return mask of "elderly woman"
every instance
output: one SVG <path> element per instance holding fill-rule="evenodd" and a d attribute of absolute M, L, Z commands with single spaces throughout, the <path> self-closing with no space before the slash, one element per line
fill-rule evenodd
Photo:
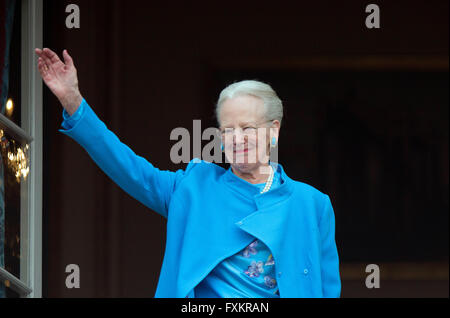
<path fill-rule="evenodd" d="M 217 105 L 216 112 L 223 140 L 222 147 L 230 165 L 229 170 L 201 160 L 192 160 L 185 169 L 173 172 L 160 170 L 143 158 L 137 155 L 114 135 L 97 116 L 80 94 L 75 66 L 67 51 L 63 52 L 63 63 L 53 51 L 46 48 L 35 50 L 38 57 L 38 68 L 44 81 L 63 106 L 63 120 L 61 132 L 71 137 L 83 147 L 103 171 L 127 193 L 167 219 L 167 235 L 165 253 L 155 297 L 195 297 L 199 298 L 222 297 L 230 298 L 245 297 L 275 298 L 280 297 L 339 297 L 341 290 L 338 257 L 334 236 L 335 230 L 334 213 L 329 197 L 309 185 L 290 179 L 281 165 L 269 161 L 270 149 L 277 144 L 283 111 L 281 101 L 269 85 L 256 81 L 245 81 L 232 84 L 221 92 Z"/>

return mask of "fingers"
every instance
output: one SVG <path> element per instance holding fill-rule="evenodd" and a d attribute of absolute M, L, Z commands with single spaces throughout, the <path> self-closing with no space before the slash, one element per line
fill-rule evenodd
<path fill-rule="evenodd" d="M 35 53 L 39 56 L 38 59 L 38 69 L 42 77 L 45 78 L 49 73 L 49 65 L 51 65 L 50 62 L 51 62 L 41 49 L 37 48 L 35 48 Z"/>
<path fill-rule="evenodd" d="M 38 58 L 38 69 L 43 77 L 47 75 L 49 70 L 49 68 L 42 58 Z"/>
<path fill-rule="evenodd" d="M 46 68 L 47 71 L 50 67 L 51 67 L 52 63 L 51 61 L 46 54 L 42 53 L 44 54 L 41 54 L 40 58 L 43 62 Z"/>
<path fill-rule="evenodd" d="M 65 64 L 70 67 L 74 66 L 73 61 L 71 57 L 68 53 L 67 50 L 64 50 L 63 52 L 63 56 Z"/>
<path fill-rule="evenodd" d="M 61 63 L 62 63 L 57 54 L 55 53 L 51 50 L 47 48 L 44 48 L 43 51 L 44 55 L 43 53 L 42 55 L 47 57 L 51 62 L 51 63 L 55 64 L 60 62 Z"/>
<path fill-rule="evenodd" d="M 52 63 L 49 57 L 44 52 L 45 48 L 44 50 L 38 49 L 40 48 L 35 48 L 35 52 L 39 57 L 38 62 L 39 60 L 39 58 L 46 67 L 47 69 L 48 71 L 48 69 Z"/>
<path fill-rule="evenodd" d="M 42 50 L 38 48 L 35 48 L 35 52 L 43 61 L 48 67 L 55 64 L 59 63 L 64 64 L 69 67 L 73 67 L 74 65 L 73 60 L 66 49 L 63 51 L 63 55 L 64 63 L 59 59 L 58 55 L 51 50 L 47 48 L 45 48 Z"/>
<path fill-rule="evenodd" d="M 47 68 L 43 59 L 41 58 L 42 52 L 43 51 L 38 48 L 35 48 L 35 52 L 38 57 L 38 69 L 42 77 L 44 77 L 45 69 L 46 68 Z"/>
<path fill-rule="evenodd" d="M 44 80 L 47 76 L 48 74 L 48 68 L 41 58 L 39 58 L 38 61 L 38 70 L 41 75 L 41 76 Z"/>

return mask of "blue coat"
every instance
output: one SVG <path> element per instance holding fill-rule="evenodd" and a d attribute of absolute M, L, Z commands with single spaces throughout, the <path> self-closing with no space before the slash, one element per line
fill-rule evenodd
<path fill-rule="evenodd" d="M 256 238 L 265 243 L 271 251 L 275 261 L 280 297 L 298 298 L 303 297 L 339 297 L 341 288 L 338 256 L 335 240 L 335 226 L 334 213 L 329 197 L 307 184 L 290 179 L 280 164 L 282 185 L 264 194 L 259 194 L 255 187 L 220 166 L 197 159 L 192 160 L 184 170 L 166 171 L 156 168 L 144 158 L 137 155 L 114 135 L 96 115 L 84 99 L 79 109 L 81 115 L 72 128 L 59 130 L 80 144 L 103 171 L 126 192 L 152 210 L 167 218 L 167 233 L 165 253 L 155 297 L 195 297 L 195 288 L 219 262 L 243 249 Z"/>

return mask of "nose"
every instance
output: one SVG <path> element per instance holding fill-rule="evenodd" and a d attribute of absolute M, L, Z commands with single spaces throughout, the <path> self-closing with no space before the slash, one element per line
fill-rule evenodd
<path fill-rule="evenodd" d="M 236 129 L 234 135 L 233 133 L 233 138 L 234 144 L 241 144 L 246 142 L 248 138 L 249 137 L 245 134 L 243 132 L 241 129 Z"/>

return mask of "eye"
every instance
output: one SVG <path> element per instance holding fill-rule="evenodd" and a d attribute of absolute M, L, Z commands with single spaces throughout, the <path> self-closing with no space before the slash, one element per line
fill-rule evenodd
<path fill-rule="evenodd" d="M 221 134 L 232 134 L 234 130 L 233 128 L 227 128 L 229 127 L 221 129 Z"/>
<path fill-rule="evenodd" d="M 251 133 L 255 131 L 257 129 L 254 127 L 246 126 L 248 127 L 244 127 L 243 129 L 244 133 Z"/>

